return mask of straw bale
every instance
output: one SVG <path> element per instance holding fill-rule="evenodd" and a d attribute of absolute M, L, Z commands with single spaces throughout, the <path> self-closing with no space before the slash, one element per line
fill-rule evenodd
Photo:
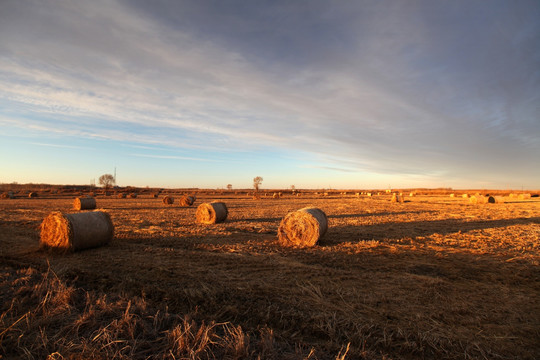
<path fill-rule="evenodd" d="M 120 199 L 125 198 L 126 198 L 127 195 L 124 193 L 118 193 L 117 197 Z"/>
<path fill-rule="evenodd" d="M 280 198 L 280 197 L 279 193 L 275 192 L 274 194 L 273 192 L 273 198 L 276 199 Z"/>
<path fill-rule="evenodd" d="M 76 197 L 73 204 L 75 210 L 92 210 L 96 208 L 96 202 L 95 198 L 89 197 Z"/>
<path fill-rule="evenodd" d="M 185 195 L 181 197 L 179 201 L 180 206 L 187 207 L 193 205 L 193 204 L 196 200 L 195 196 L 189 196 Z"/>
<path fill-rule="evenodd" d="M 70 214 L 66 214 L 59 212 L 52 212 L 44 219 L 41 225 L 40 244 L 41 247 L 65 252 L 77 251 L 104 245 L 110 242 L 114 234 L 114 227 L 108 213 L 101 211 L 93 211 Z"/>
<path fill-rule="evenodd" d="M 12 191 L 7 191 L 9 192 L 5 192 L 1 194 L 1 198 L 6 199 L 13 199 L 14 197 L 14 195 Z"/>
<path fill-rule="evenodd" d="M 30 192 L 28 196 L 29 198 L 33 198 L 38 197 L 38 194 L 35 192 Z"/>
<path fill-rule="evenodd" d="M 504 203 L 504 198 L 500 196 L 489 196 L 487 200 L 488 203 Z"/>
<path fill-rule="evenodd" d="M 530 199 L 531 198 L 531 194 L 519 194 L 518 198 L 519 200 L 523 200 Z"/>
<path fill-rule="evenodd" d="M 225 221 L 228 215 L 228 210 L 226 204 L 222 202 L 214 201 L 209 203 L 203 203 L 198 206 L 196 213 L 196 222 L 203 224 L 210 224 L 219 223 Z"/>
<path fill-rule="evenodd" d="M 487 197 L 484 196 L 479 194 L 475 194 L 477 195 L 471 195 L 469 198 L 469 202 L 472 203 L 477 204 L 486 203 L 487 201 Z"/>
<path fill-rule="evenodd" d="M 321 238 L 326 232 L 328 228 L 328 222 L 326 214 L 320 209 L 312 207 L 307 207 L 296 211 L 288 213 L 281 221 L 278 230 L 278 237 L 279 243 L 285 246 L 302 247 L 311 247 L 317 244 Z"/>
<path fill-rule="evenodd" d="M 167 195 L 165 196 L 164 196 L 162 200 L 163 204 L 168 205 L 172 205 L 174 202 L 174 198 L 171 196 Z"/>
<path fill-rule="evenodd" d="M 450 197 L 453 198 L 455 197 L 455 194 L 451 193 L 453 194 L 450 194 Z"/>
<path fill-rule="evenodd" d="M 391 202 L 397 202 L 402 203 L 404 202 L 404 198 L 402 194 L 393 193 L 392 195 Z"/>
<path fill-rule="evenodd" d="M 464 193 L 466 194 L 462 194 L 462 198 L 468 198 L 469 197 L 468 194 Z"/>
<path fill-rule="evenodd" d="M 129 196 L 129 198 L 137 198 L 138 194 L 137 196 L 137 193 L 130 193 Z"/>

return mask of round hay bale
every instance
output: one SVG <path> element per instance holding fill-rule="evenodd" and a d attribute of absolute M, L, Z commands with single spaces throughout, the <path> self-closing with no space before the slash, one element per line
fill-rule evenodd
<path fill-rule="evenodd" d="M 221 222 L 225 221 L 228 215 L 228 210 L 226 204 L 222 202 L 215 201 L 210 203 L 204 203 L 198 206 L 196 213 L 196 219 L 198 223 L 205 224 L 212 224 Z"/>
<path fill-rule="evenodd" d="M 30 198 L 34 198 L 38 197 L 38 194 L 35 192 L 30 192 L 28 196 Z"/>
<path fill-rule="evenodd" d="M 95 198 L 89 197 L 77 197 L 79 198 L 75 198 L 73 205 L 75 210 L 92 210 L 96 208 L 96 202 Z"/>
<path fill-rule="evenodd" d="M 174 202 L 174 198 L 171 196 L 167 195 L 165 196 L 164 196 L 162 200 L 163 204 L 168 205 L 172 205 Z"/>
<path fill-rule="evenodd" d="M 273 198 L 276 199 L 280 198 L 280 197 L 279 193 L 273 193 Z"/>
<path fill-rule="evenodd" d="M 180 206 L 187 207 L 193 205 L 193 204 L 195 201 L 196 200 L 194 196 L 190 196 L 184 195 L 179 201 Z"/>
<path fill-rule="evenodd" d="M 123 199 L 127 197 L 128 196 L 124 193 L 118 193 L 117 197 L 120 199 Z"/>
<path fill-rule="evenodd" d="M 450 197 L 453 198 L 455 197 L 455 194 L 451 193 L 453 194 L 450 194 Z"/>
<path fill-rule="evenodd" d="M 137 198 L 138 194 L 137 196 L 137 193 L 130 193 L 129 196 L 129 198 Z"/>
<path fill-rule="evenodd" d="M 402 194 L 398 194 L 394 193 L 392 195 L 391 202 L 396 202 L 403 203 L 404 201 L 403 195 Z"/>
<path fill-rule="evenodd" d="M 41 225 L 40 242 L 40 247 L 66 252 L 77 251 L 104 245 L 110 242 L 114 234 L 114 227 L 108 213 L 101 211 L 95 211 L 91 212 L 86 212 L 70 214 L 64 214 L 60 212 L 52 212 L 44 219 Z"/>
<path fill-rule="evenodd" d="M 307 207 L 296 211 L 288 213 L 281 221 L 278 230 L 278 237 L 280 245 L 298 247 L 311 247 L 317 244 L 321 237 L 326 233 L 328 226 L 328 222 L 326 214 L 320 209 L 311 207 Z"/>
<path fill-rule="evenodd" d="M 487 198 L 485 196 L 478 194 L 474 195 L 471 195 L 469 198 L 469 202 L 475 204 L 480 204 L 485 203 L 487 202 Z"/>
<path fill-rule="evenodd" d="M 9 191 L 10 192 L 5 192 L 1 194 L 1 198 L 4 199 L 13 199 L 14 197 L 14 196 L 13 192 Z"/>
<path fill-rule="evenodd" d="M 518 198 L 519 200 L 523 200 L 530 199 L 531 198 L 531 194 L 519 194 Z"/>
<path fill-rule="evenodd" d="M 160 193 L 153 193 L 152 196 L 154 198 L 158 198 L 159 194 Z"/>
<path fill-rule="evenodd" d="M 504 203 L 504 198 L 500 196 L 489 196 L 487 200 L 488 203 Z"/>
<path fill-rule="evenodd" d="M 464 193 L 466 194 L 462 194 L 462 198 L 468 198 L 469 197 L 468 194 Z"/>

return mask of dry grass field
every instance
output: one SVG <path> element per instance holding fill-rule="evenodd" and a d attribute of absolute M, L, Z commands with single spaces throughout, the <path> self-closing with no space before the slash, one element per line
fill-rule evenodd
<path fill-rule="evenodd" d="M 460 196 L 405 196 L 405 203 L 391 203 L 390 196 L 358 197 L 352 195 L 263 197 L 260 201 L 244 195 L 198 195 L 194 206 L 164 205 L 161 199 L 146 195 L 130 198 L 96 196 L 97 208 L 109 212 L 115 227 L 115 237 L 108 246 L 63 255 L 39 250 L 39 224 L 52 211 L 72 212 L 73 195 L 50 195 L 0 200 L 0 359 L 415 359 L 540 359 L 540 199 L 507 198 L 505 203 L 473 204 Z M 329 230 L 317 247 L 300 249 L 280 247 L 276 234 L 282 216 L 306 206 L 316 206 L 328 214 Z M 210 200 L 224 201 L 230 210 L 226 222 L 204 226 L 194 222 L 197 205 Z"/>

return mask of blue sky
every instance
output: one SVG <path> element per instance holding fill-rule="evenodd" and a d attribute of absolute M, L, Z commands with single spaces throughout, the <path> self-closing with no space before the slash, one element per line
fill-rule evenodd
<path fill-rule="evenodd" d="M 531 1 L 150 1 L 2 0 L 0 6 L 0 182 L 86 184 L 117 167 L 118 185 L 217 188 L 232 184 L 234 188 L 251 187 L 254 176 L 263 176 L 262 187 L 335 188 L 436 187 L 473 188 L 540 188 L 540 1 Z"/>

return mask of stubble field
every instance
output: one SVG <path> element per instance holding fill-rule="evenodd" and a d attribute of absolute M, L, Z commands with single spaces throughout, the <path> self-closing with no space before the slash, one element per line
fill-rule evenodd
<path fill-rule="evenodd" d="M 508 199 L 502 204 L 470 204 L 466 198 L 442 196 L 408 196 L 405 203 L 392 203 L 389 196 L 361 197 L 346 195 L 251 199 L 246 196 L 199 194 L 193 207 L 165 206 L 158 197 L 143 196 L 133 199 L 97 196 L 97 207 L 110 213 L 115 229 L 115 237 L 108 246 L 67 254 L 56 254 L 39 249 L 39 225 L 51 211 L 72 212 L 73 196 L 51 195 L 47 197 L 0 200 L 0 359 L 89 359 L 197 359 L 201 358 L 260 359 L 534 359 L 540 358 L 540 199 Z M 318 207 L 328 215 L 329 229 L 318 246 L 305 249 L 283 248 L 277 243 L 278 222 L 289 212 L 308 206 Z M 195 224 L 196 206 L 211 199 L 225 201 L 230 212 L 226 222 L 213 225 Z"/>

